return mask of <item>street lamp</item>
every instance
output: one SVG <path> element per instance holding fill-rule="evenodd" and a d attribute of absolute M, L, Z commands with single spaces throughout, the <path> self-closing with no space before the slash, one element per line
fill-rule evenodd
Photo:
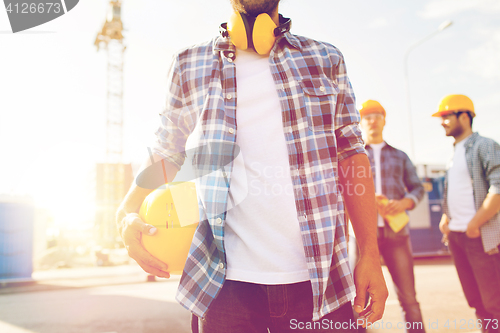
<path fill-rule="evenodd" d="M 416 42 L 409 47 L 405 53 L 404 58 L 404 64 L 405 82 L 407 102 L 408 115 L 409 119 L 409 126 L 410 148 L 410 157 L 415 163 L 415 156 L 413 134 L 412 116 L 411 107 L 410 90 L 409 86 L 408 65 L 408 60 L 410 52 L 420 45 L 424 42 L 436 35 L 445 29 L 452 25 L 452 21 L 448 20 L 440 24 L 437 30 L 426 36 L 420 40 Z"/>

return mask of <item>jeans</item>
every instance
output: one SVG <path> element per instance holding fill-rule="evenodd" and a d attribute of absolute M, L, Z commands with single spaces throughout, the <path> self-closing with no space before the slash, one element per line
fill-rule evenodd
<path fill-rule="evenodd" d="M 496 320 L 486 331 L 483 327 L 483 332 L 500 332 L 499 328 L 500 324 L 500 253 L 489 255 L 485 253 L 482 244 L 481 238 L 468 238 L 464 232 L 451 232 L 448 236 L 449 242 L 449 247 L 452 253 L 456 269 L 466 298 L 469 305 L 476 310 L 476 316 L 484 323 L 489 322 L 484 319 L 489 319 Z"/>
<path fill-rule="evenodd" d="M 199 333 L 251 333 L 312 332 L 341 332 L 352 333 L 357 332 L 354 320 L 352 307 L 350 301 L 335 311 L 326 315 L 318 321 L 312 322 L 312 316 L 313 308 L 311 283 L 309 281 L 291 284 L 279 285 L 264 285 L 238 281 L 226 280 L 219 294 L 209 307 L 204 318 L 198 319 Z"/>
<path fill-rule="evenodd" d="M 411 328 L 406 331 L 410 333 L 419 332 L 425 332 L 425 328 L 419 304 L 416 298 L 413 265 L 413 257 L 411 249 L 409 235 L 388 238 L 384 237 L 384 231 L 379 229 L 378 244 L 380 253 L 391 275 L 394 284 L 398 299 L 402 309 L 404 319 L 406 323 L 412 323 Z M 354 240 L 350 241 L 349 254 L 351 267 L 353 267 L 357 261 L 357 247 Z M 359 332 L 365 331 L 360 327 Z"/>

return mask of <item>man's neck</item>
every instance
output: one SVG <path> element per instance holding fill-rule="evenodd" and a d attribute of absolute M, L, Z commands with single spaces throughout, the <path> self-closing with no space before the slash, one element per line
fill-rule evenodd
<path fill-rule="evenodd" d="M 270 16 L 272 20 L 273 20 L 277 27 L 278 25 L 279 27 L 280 22 L 279 24 L 279 15 L 278 6 L 276 6 L 275 10 L 272 12 Z"/>
<path fill-rule="evenodd" d="M 384 142 L 383 137 L 381 136 L 377 136 L 375 137 L 371 136 L 367 136 L 365 142 L 369 145 L 374 144 L 378 144 Z"/>
<path fill-rule="evenodd" d="M 470 129 L 465 130 L 459 135 L 455 137 L 454 136 L 455 140 L 454 145 L 455 143 L 455 145 L 467 138 L 473 133 L 472 129 L 468 128 Z"/>

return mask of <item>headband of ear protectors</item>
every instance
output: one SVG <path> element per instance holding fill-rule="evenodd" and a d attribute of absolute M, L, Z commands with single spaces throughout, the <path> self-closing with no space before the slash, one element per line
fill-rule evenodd
<path fill-rule="evenodd" d="M 280 15 L 280 26 L 277 26 L 268 14 L 264 13 L 260 14 L 256 17 L 249 16 L 243 13 L 234 12 L 231 16 L 227 24 L 221 24 L 221 33 L 223 37 L 231 36 L 231 42 L 238 48 L 244 50 L 252 48 L 259 54 L 264 55 L 269 53 L 273 46 L 277 37 L 290 30 L 291 24 L 291 20 Z"/>

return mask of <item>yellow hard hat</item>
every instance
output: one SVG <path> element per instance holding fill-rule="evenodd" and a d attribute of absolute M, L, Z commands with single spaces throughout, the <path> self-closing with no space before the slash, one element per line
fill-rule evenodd
<path fill-rule="evenodd" d="M 383 114 L 384 118 L 386 116 L 386 112 L 385 110 L 380 103 L 374 100 L 368 100 L 362 104 L 362 107 L 359 111 L 359 112 L 362 118 L 363 117 L 368 114 L 377 113 Z"/>
<path fill-rule="evenodd" d="M 463 111 L 467 111 L 471 113 L 472 117 L 475 117 L 474 105 L 471 99 L 464 95 L 458 94 L 453 94 L 445 97 L 441 100 L 437 112 L 432 115 L 434 117 L 439 117 L 445 114 L 450 114 L 448 113 Z"/>
<path fill-rule="evenodd" d="M 164 262 L 168 265 L 168 271 L 172 274 L 181 274 L 183 270 L 189 251 L 196 228 L 199 222 L 198 202 L 196 192 L 195 184 L 190 182 L 168 183 L 166 188 L 159 188 L 150 193 L 145 199 L 141 206 L 139 213 L 140 217 L 147 223 L 156 227 L 158 231 L 153 235 L 142 234 L 142 243 L 145 249 L 156 258 Z"/>

